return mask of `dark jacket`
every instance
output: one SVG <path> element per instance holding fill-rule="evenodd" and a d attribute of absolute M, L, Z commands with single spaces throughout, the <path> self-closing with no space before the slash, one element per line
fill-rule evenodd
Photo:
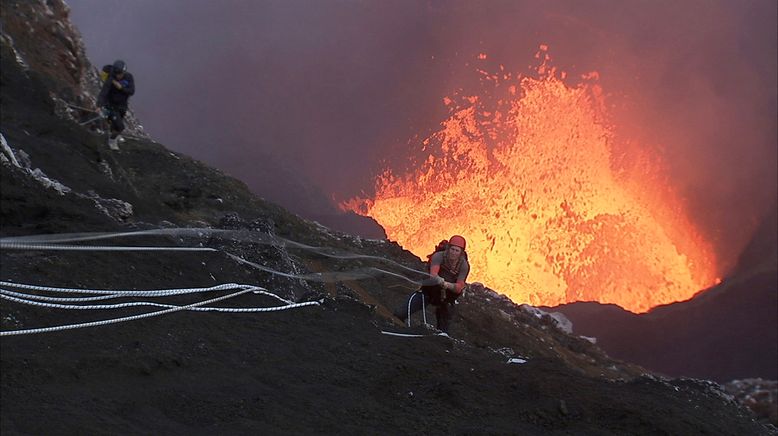
<path fill-rule="evenodd" d="M 125 72 L 121 80 L 118 81 L 122 84 L 123 89 L 117 89 L 113 84 L 113 80 L 117 80 L 113 72 L 113 67 L 107 64 L 102 70 L 109 75 L 104 83 L 98 98 L 98 105 L 102 107 L 107 106 L 120 109 L 128 109 L 128 98 L 133 95 L 135 91 L 134 80 L 133 76 L 129 72 Z"/>

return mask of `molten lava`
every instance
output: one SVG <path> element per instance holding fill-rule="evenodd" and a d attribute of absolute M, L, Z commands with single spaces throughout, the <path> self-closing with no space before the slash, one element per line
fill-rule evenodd
<path fill-rule="evenodd" d="M 389 238 L 423 258 L 439 240 L 458 233 L 468 238 L 468 254 L 472 268 L 469 280 L 482 282 L 522 304 L 553 305 L 576 301 L 610 302 L 635 312 L 644 312 L 657 305 L 689 299 L 696 292 L 716 282 L 713 252 L 684 214 L 682 205 L 663 176 L 661 160 L 643 147 L 615 143 L 614 128 L 608 124 L 602 92 L 595 73 L 586 76 L 580 85 L 567 86 L 564 75 L 549 67 L 545 46 L 538 54 L 544 59 L 534 76 L 511 79 L 509 75 L 483 75 L 508 92 L 500 99 L 469 97 L 457 106 L 454 98 L 444 100 L 453 111 L 440 130 L 422 143 L 423 162 L 404 176 L 387 170 L 376 179 L 375 198 L 356 198 L 341 206 L 372 217 L 384 227 Z"/>

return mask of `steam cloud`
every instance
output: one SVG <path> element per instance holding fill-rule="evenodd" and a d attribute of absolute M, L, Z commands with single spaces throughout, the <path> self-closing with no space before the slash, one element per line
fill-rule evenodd
<path fill-rule="evenodd" d="M 329 198 L 345 199 L 372 187 L 372 177 L 383 165 L 401 162 L 409 154 L 408 141 L 428 135 L 447 114 L 440 99 L 458 89 L 475 89 L 475 67 L 496 71 L 501 64 L 510 72 L 527 72 L 539 44 L 548 44 L 555 66 L 573 76 L 597 70 L 619 135 L 646 145 L 661 147 L 670 165 L 670 183 L 687 198 L 694 219 L 717 248 L 723 267 L 730 266 L 778 195 L 776 53 L 778 4 L 772 0 L 606 1 L 412 1 L 173 1 L 69 0 L 73 20 L 82 32 L 91 60 L 98 66 L 124 57 L 136 78 L 138 91 L 131 104 L 149 132 L 166 145 L 212 164 L 244 180 L 255 191 L 299 212 L 330 207 Z M 289 195 L 291 182 L 302 188 Z M 479 53 L 489 54 L 486 60 L 475 59 Z"/>

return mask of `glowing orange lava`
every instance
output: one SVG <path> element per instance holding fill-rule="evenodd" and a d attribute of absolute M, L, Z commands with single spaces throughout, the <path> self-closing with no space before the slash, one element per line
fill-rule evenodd
<path fill-rule="evenodd" d="M 468 238 L 468 255 L 473 268 L 468 281 L 479 281 L 521 303 L 553 305 L 576 301 L 614 303 L 633 312 L 645 312 L 654 306 L 689 299 L 694 293 L 716 282 L 715 262 L 710 244 L 702 240 L 685 214 L 683 206 L 663 176 L 660 158 L 633 144 L 615 144 L 613 128 L 608 125 L 602 90 L 596 83 L 597 73 L 589 74 L 580 85 L 567 86 L 564 75 L 549 67 L 545 46 L 538 55 L 544 58 L 536 77 L 519 77 L 511 87 L 501 82 L 502 89 L 509 89 L 506 98 L 484 104 L 485 98 L 468 97 L 461 106 L 454 106 L 454 98 L 445 100 L 454 109 L 439 131 L 423 142 L 424 161 L 408 174 L 398 175 L 388 169 L 376 179 L 376 197 L 345 202 L 342 207 L 373 217 L 385 228 L 388 237 L 423 258 L 439 240 L 458 233 Z M 510 76 L 484 75 L 491 81 L 509 80 Z"/>

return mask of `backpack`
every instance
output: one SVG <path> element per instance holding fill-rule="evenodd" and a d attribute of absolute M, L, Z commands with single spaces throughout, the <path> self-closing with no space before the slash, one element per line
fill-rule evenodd
<path fill-rule="evenodd" d="M 111 65 L 106 65 L 104 66 L 103 66 L 99 73 L 99 77 L 101 82 L 103 83 L 107 81 L 111 76 L 113 76 L 114 67 Z"/>
<path fill-rule="evenodd" d="M 99 74 L 100 79 L 103 84 L 108 78 L 111 74 L 112 70 L 112 66 L 110 65 L 105 65 L 101 70 Z"/>
<path fill-rule="evenodd" d="M 435 247 L 433 251 L 428 255 L 427 256 L 427 267 L 428 271 L 431 264 L 431 260 L 432 256 L 438 252 L 440 252 L 445 251 L 448 245 L 448 241 L 446 240 L 441 240 Z"/>

